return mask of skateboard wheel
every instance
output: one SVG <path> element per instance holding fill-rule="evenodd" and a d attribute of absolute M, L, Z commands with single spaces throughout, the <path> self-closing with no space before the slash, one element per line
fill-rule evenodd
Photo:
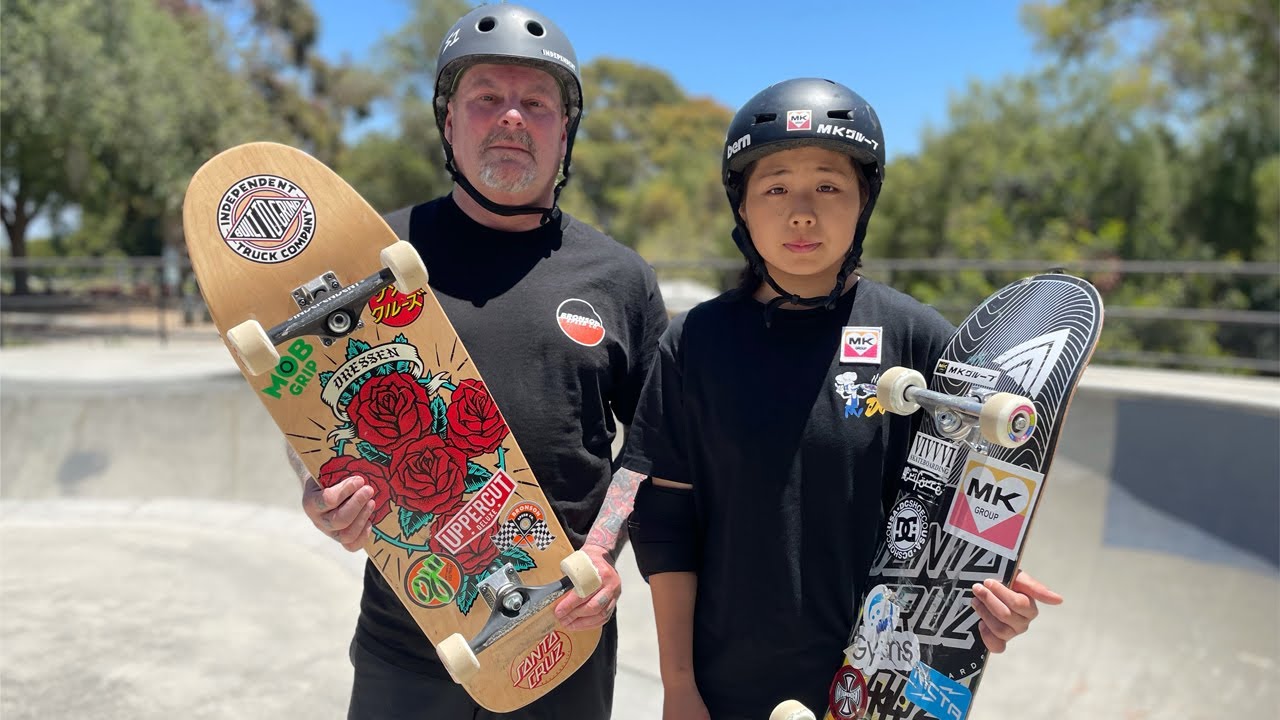
<path fill-rule="evenodd" d="M 245 368 L 253 375 L 257 376 L 269 372 L 276 367 L 279 361 L 279 354 L 259 322 L 255 320 L 248 320 L 228 330 L 226 339 Z"/>
<path fill-rule="evenodd" d="M 816 720 L 814 713 L 801 703 L 795 700 L 786 700 L 776 706 L 769 716 L 769 720 Z"/>
<path fill-rule="evenodd" d="M 479 671 L 480 667 L 478 659 L 464 637 L 457 632 L 444 639 L 437 647 L 437 655 L 448 672 L 455 682 L 459 684 L 465 683 Z"/>
<path fill-rule="evenodd" d="M 920 405 L 907 399 L 906 393 L 909 387 L 927 388 L 923 375 L 914 369 L 900 366 L 888 368 L 881 376 L 876 386 L 877 397 L 881 405 L 886 411 L 900 415 L 909 415 L 919 410 Z"/>
<path fill-rule="evenodd" d="M 575 593 L 580 597 L 585 598 L 597 591 L 602 583 L 600 576 L 589 556 L 580 550 L 572 553 L 562 560 L 560 566 L 565 575 L 569 578 L 573 585 Z"/>
<path fill-rule="evenodd" d="M 1035 407 L 1029 399 L 1010 393 L 1002 393 L 991 394 L 983 403 L 979 420 L 980 430 L 983 437 L 987 441 L 1004 447 L 1013 448 L 1024 444 L 1033 434 L 1036 422 Z"/>
<path fill-rule="evenodd" d="M 417 290 L 426 288 L 428 284 L 428 272 L 419 254 L 413 246 L 404 241 L 398 241 L 384 248 L 379 255 L 385 267 L 391 271 L 394 276 L 397 289 L 400 293 L 409 294 Z"/>

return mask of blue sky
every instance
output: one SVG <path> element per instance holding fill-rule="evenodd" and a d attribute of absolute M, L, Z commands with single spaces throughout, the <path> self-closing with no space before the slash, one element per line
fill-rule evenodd
<path fill-rule="evenodd" d="M 762 0 L 640 0 L 632 3 L 601 0 L 528 0 L 524 4 L 549 16 L 567 32 L 582 63 L 605 54 L 664 69 L 690 95 L 709 96 L 734 110 L 770 83 L 800 75 L 826 77 L 850 86 L 875 106 L 885 128 L 889 156 L 917 151 L 923 128 L 945 126 L 949 96 L 964 90 L 972 79 L 994 82 L 1005 76 L 1025 73 L 1045 63 L 1018 20 L 1020 2 L 1013 0 L 982 0 L 973 4 L 935 0 L 830 0 L 814 2 L 766 2 Z M 312 0 L 321 21 L 319 51 L 328 58 L 368 59 L 382 37 L 403 27 L 409 17 L 409 4 L 401 0 Z"/>

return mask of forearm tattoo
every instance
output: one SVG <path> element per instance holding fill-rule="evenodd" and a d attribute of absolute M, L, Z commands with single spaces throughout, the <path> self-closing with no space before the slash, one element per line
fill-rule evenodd
<path fill-rule="evenodd" d="M 622 531 L 633 508 L 635 496 L 638 488 L 646 476 L 621 468 L 613 476 L 600 512 L 587 537 L 585 542 L 608 549 L 616 556 L 626 538 Z"/>

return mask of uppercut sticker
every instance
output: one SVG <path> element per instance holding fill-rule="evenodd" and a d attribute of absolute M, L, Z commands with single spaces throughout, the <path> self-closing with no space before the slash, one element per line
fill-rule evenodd
<path fill-rule="evenodd" d="M 840 352 L 840 363 L 873 364 L 881 363 L 882 327 L 861 327 L 847 326 L 843 328 Z"/>
<path fill-rule="evenodd" d="M 312 242 L 316 226 L 316 214 L 310 199 L 302 189 L 288 179 L 273 175 L 256 175 L 242 179 L 230 187 L 219 200 L 216 217 L 220 234 L 229 247 L 240 256 L 257 263 L 272 264 L 286 261 L 300 254 Z"/>
<path fill-rule="evenodd" d="M 604 339 L 606 332 L 605 328 L 600 317 L 591 304 L 583 300 L 571 298 L 563 301 L 557 309 L 556 314 L 557 323 L 566 336 L 578 344 L 588 347 L 593 347 L 597 345 Z"/>

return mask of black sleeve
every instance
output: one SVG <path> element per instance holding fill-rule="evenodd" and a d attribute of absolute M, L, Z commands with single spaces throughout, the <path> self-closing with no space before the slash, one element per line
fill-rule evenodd
<path fill-rule="evenodd" d="M 687 452 L 687 443 L 690 436 L 686 410 L 681 348 L 684 322 L 684 316 L 677 317 L 662 335 L 657 345 L 656 359 L 652 363 L 633 421 L 628 432 L 622 465 L 635 472 L 676 482 L 692 484 Z"/>
<path fill-rule="evenodd" d="M 625 362 L 616 364 L 615 385 L 618 389 L 611 401 L 613 413 L 623 425 L 632 425 L 637 406 L 641 398 L 644 385 L 657 354 L 660 338 L 668 326 L 667 313 L 655 273 L 650 266 L 644 265 L 645 284 L 643 294 L 628 312 L 629 336 Z"/>
<path fill-rule="evenodd" d="M 925 306 L 913 326 L 910 341 L 909 357 L 903 360 L 923 375 L 927 384 L 931 381 L 933 372 L 942 353 L 955 329 L 943 316 L 931 307 Z M 905 469 L 912 439 L 921 426 L 924 416 L 923 411 L 918 411 L 907 417 L 895 416 L 890 418 L 891 429 L 882 487 L 882 503 L 887 517 L 902 488 L 902 476 Z"/>

